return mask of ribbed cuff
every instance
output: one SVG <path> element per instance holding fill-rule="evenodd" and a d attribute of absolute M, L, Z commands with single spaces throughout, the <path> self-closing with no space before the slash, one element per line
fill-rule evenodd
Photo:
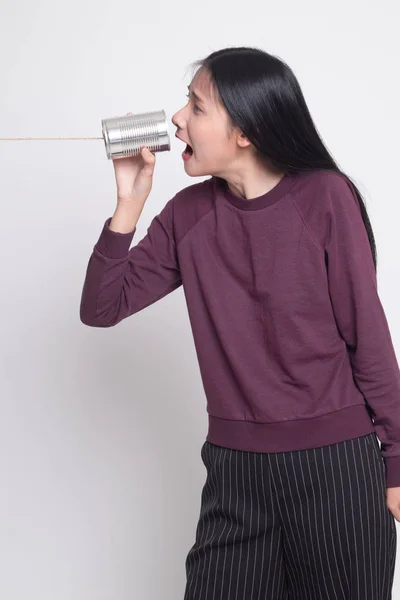
<path fill-rule="evenodd" d="M 132 232 L 124 233 L 115 232 L 109 229 L 109 225 L 112 217 L 109 217 L 105 222 L 99 238 L 95 246 L 95 249 L 107 258 L 114 258 L 116 259 L 125 257 L 128 254 L 132 240 L 136 231 L 136 226 Z"/>
<path fill-rule="evenodd" d="M 393 457 L 384 457 L 384 460 L 386 468 L 386 487 L 400 487 L 400 456 L 395 456 Z"/>

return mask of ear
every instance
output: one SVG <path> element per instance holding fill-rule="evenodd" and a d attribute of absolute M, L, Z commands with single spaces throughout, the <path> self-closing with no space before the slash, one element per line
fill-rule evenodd
<path fill-rule="evenodd" d="M 240 147 L 244 148 L 252 144 L 251 143 L 251 142 L 243 132 L 240 132 L 240 133 L 237 138 L 237 142 Z"/>

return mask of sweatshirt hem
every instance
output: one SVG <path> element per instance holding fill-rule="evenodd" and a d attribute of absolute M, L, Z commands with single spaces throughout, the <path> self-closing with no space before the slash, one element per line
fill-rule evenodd
<path fill-rule="evenodd" d="M 213 444 L 233 449 L 255 452 L 275 453 L 314 448 L 337 443 L 373 432 L 374 426 L 365 403 L 355 405 L 313 418 L 278 422 L 253 422 L 241 420 L 229 420 L 208 414 L 208 431 L 206 439 Z"/>

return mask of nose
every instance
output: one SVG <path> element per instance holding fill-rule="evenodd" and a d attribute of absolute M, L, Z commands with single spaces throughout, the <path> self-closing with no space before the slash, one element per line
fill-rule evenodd
<path fill-rule="evenodd" d="M 183 119 L 181 116 L 182 110 L 180 110 L 174 114 L 171 120 L 172 120 L 172 122 L 177 129 L 183 129 L 184 127 Z"/>

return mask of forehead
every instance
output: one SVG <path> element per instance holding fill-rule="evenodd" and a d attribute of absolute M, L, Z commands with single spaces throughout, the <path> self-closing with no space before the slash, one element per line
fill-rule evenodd
<path fill-rule="evenodd" d="M 218 104 L 214 87 L 212 84 L 211 79 L 209 75 L 204 69 L 200 69 L 196 74 L 188 87 L 192 92 L 196 92 L 199 97 L 206 103 L 209 104 L 213 103 Z"/>

